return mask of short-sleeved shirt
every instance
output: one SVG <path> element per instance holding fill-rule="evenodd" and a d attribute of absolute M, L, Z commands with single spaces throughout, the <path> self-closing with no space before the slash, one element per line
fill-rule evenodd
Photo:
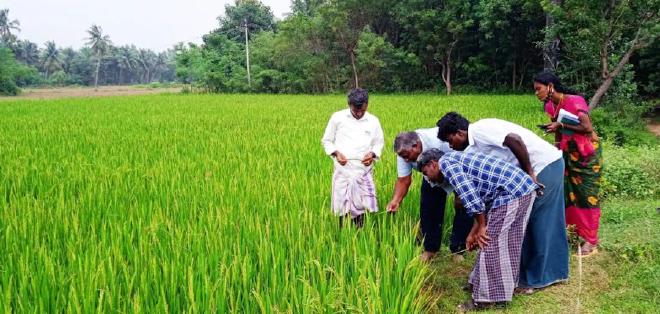
<path fill-rule="evenodd" d="M 483 119 L 470 124 L 468 128 L 468 139 L 469 145 L 465 151 L 468 152 L 478 152 L 501 159 L 519 167 L 520 167 L 519 161 L 510 149 L 503 145 L 505 139 L 508 134 L 513 133 L 519 135 L 527 149 L 532 167 L 537 175 L 547 166 L 558 159 L 562 158 L 562 152 L 558 149 L 531 131 L 517 124 L 508 121 L 497 119 Z"/>
<path fill-rule="evenodd" d="M 445 153 L 453 151 L 446 142 L 439 140 L 437 136 L 438 132 L 438 127 L 433 128 L 419 129 L 415 131 L 419 137 L 422 144 L 422 152 L 432 149 L 439 149 Z M 411 175 L 414 170 L 420 171 L 417 168 L 417 162 L 407 162 L 401 157 L 397 155 L 397 169 L 398 177 L 405 177 Z M 439 184 L 431 182 L 425 177 L 423 178 L 433 187 L 438 186 L 445 190 L 446 193 L 450 194 L 453 190 L 450 184 L 446 181 Z"/>
<path fill-rule="evenodd" d="M 533 192 L 538 187 L 526 173 L 514 165 L 495 157 L 476 152 L 451 152 L 442 156 L 439 161 L 439 167 L 445 178 L 453 187 L 469 215 L 484 213 L 492 208 L 496 208 L 505 205 L 514 200 Z"/>
<path fill-rule="evenodd" d="M 432 149 L 439 149 L 445 153 L 453 151 L 446 142 L 439 140 L 437 136 L 438 132 L 438 128 L 436 126 L 435 128 L 419 129 L 415 131 L 419 137 L 422 144 L 422 152 Z M 411 175 L 413 170 L 417 170 L 417 162 L 408 162 L 404 160 L 404 159 L 397 155 L 397 169 L 398 177 L 405 177 Z"/>

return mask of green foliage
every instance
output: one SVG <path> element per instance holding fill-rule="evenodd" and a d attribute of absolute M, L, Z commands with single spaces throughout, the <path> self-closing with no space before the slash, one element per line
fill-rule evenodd
<path fill-rule="evenodd" d="M 10 49 L 7 48 L 0 44 L 0 95 L 17 95 L 20 91 L 16 83 L 19 75 L 20 67 L 16 62 L 13 54 Z"/>
<path fill-rule="evenodd" d="M 630 49 L 636 50 L 653 43 L 660 34 L 659 19 L 660 1 L 656 0 L 630 1 L 569 0 L 561 2 L 561 6 L 551 5 L 545 1 L 557 21 L 555 25 L 548 31 L 555 36 L 559 36 L 563 46 L 563 59 L 569 62 L 560 62 L 559 71 L 565 81 L 590 97 L 602 83 L 605 77 L 613 73 L 617 65 Z M 631 72 L 633 68 L 629 67 L 619 75 L 625 76 L 626 72 Z"/>
<path fill-rule="evenodd" d="M 231 40 L 225 35 L 212 33 L 204 37 L 205 44 L 202 49 L 203 70 L 202 79 L 204 84 L 211 92 L 241 92 L 248 91 L 247 71 L 244 52 L 241 45 Z"/>
<path fill-rule="evenodd" d="M 655 40 L 654 42 L 640 51 L 638 56 L 635 57 L 631 63 L 633 63 L 635 72 L 635 81 L 638 82 L 640 92 L 643 96 L 651 98 L 656 97 L 660 94 L 660 54 L 656 53 L 660 50 L 660 40 Z"/>
<path fill-rule="evenodd" d="M 360 74 L 362 85 L 367 86 L 375 90 L 391 92 L 402 91 L 410 91 L 411 87 L 405 83 L 413 81 L 417 74 L 417 70 L 420 65 L 419 59 L 413 54 L 408 52 L 403 49 L 397 49 L 383 37 L 369 31 L 364 31 L 361 35 L 358 41 L 356 51 L 357 56 L 358 72 Z"/>
<path fill-rule="evenodd" d="M 590 114 L 591 119 L 598 136 L 616 145 L 621 146 L 657 145 L 658 141 L 656 137 L 648 131 L 645 120 L 641 117 L 646 113 L 653 108 L 653 103 L 649 101 L 644 101 L 635 96 L 625 97 L 619 96 L 609 100 L 606 104 L 594 110 Z M 616 91 L 621 89 L 614 89 Z"/>
<path fill-rule="evenodd" d="M 88 46 L 75 50 L 71 48 L 62 48 L 52 41 L 46 42 L 42 50 L 36 43 L 16 38 L 14 32 L 18 30 L 18 21 L 9 19 L 8 9 L 1 9 L 0 14 L 0 44 L 10 49 L 19 63 L 18 67 L 11 72 L 16 74 L 14 81 L 18 87 L 48 85 L 54 86 L 73 85 L 94 85 L 97 65 L 99 70 L 98 83 L 103 85 L 144 84 L 155 81 L 164 82 L 170 82 L 176 80 L 175 69 L 175 54 L 173 49 L 158 53 L 144 49 L 139 49 L 132 45 L 116 47 L 111 44 L 108 36 L 103 34 L 100 27 L 93 25 L 88 31 Z M 7 89 L 15 89 L 8 83 L 2 83 Z"/>
<path fill-rule="evenodd" d="M 245 33 L 246 21 L 249 35 L 262 31 L 271 31 L 275 29 L 275 23 L 273 14 L 270 8 L 258 0 L 235 0 L 234 5 L 225 5 L 225 15 L 217 18 L 221 27 L 211 33 L 217 35 L 224 35 L 228 38 L 239 43 L 245 43 Z"/>
<path fill-rule="evenodd" d="M 628 147 L 620 147 L 613 145 L 605 145 L 604 152 L 603 180 L 601 193 L 606 197 L 639 198 L 657 198 L 660 194 L 660 190 L 657 183 L 660 182 L 660 150 L 657 144 L 650 146 Z"/>
<path fill-rule="evenodd" d="M 657 210 L 660 206 L 660 198 L 646 198 L 642 200 L 633 200 L 629 197 L 609 199 L 605 204 L 601 221 L 602 241 L 600 245 L 612 258 L 607 269 L 611 282 L 609 291 L 600 294 L 596 300 L 603 312 L 650 313 L 656 311 L 660 302 L 657 297 L 660 293 L 660 264 L 658 260 L 660 256 L 660 234 L 657 227 L 660 222 L 660 215 Z"/>

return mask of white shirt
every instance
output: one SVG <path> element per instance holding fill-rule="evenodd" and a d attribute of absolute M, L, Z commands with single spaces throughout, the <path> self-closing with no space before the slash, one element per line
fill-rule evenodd
<path fill-rule="evenodd" d="M 382 129 L 379 121 L 377 117 L 367 112 L 359 120 L 353 117 L 349 108 L 333 113 L 326 128 L 321 142 L 324 148 L 326 154 L 331 155 L 334 151 L 339 151 L 348 159 L 350 164 L 361 166 L 361 161 L 367 153 L 371 152 L 375 153 L 377 157 L 381 156 L 382 151 L 384 144 L 384 138 Z"/>
<path fill-rule="evenodd" d="M 445 153 L 453 151 L 446 142 L 439 140 L 437 136 L 438 132 L 438 128 L 436 126 L 435 128 L 419 129 L 415 131 L 420 139 L 422 146 L 422 152 L 432 149 L 438 149 Z M 404 160 L 404 159 L 397 155 L 397 169 L 398 177 L 405 177 L 411 175 L 413 170 L 417 170 L 417 162 L 408 162 Z"/>
<path fill-rule="evenodd" d="M 483 153 L 503 160 L 520 167 L 518 160 L 511 150 L 503 144 L 506 136 L 511 133 L 517 134 L 523 141 L 528 151 L 530 162 L 536 175 L 537 175 L 547 166 L 558 159 L 562 158 L 562 152 L 554 146 L 524 127 L 504 120 L 496 119 L 483 119 L 470 124 L 468 128 L 468 139 L 469 145 L 465 151 L 474 151 Z"/>
<path fill-rule="evenodd" d="M 438 132 L 438 127 L 433 127 L 435 128 L 419 129 L 415 131 L 420 139 L 422 146 L 422 152 L 432 149 L 438 149 L 445 153 L 453 151 L 447 143 L 439 140 L 437 136 Z M 397 155 L 397 169 L 398 177 L 403 177 L 410 176 L 413 170 L 417 170 L 417 162 L 407 162 L 401 157 Z M 445 190 L 449 194 L 454 190 L 449 183 L 445 181 L 439 184 L 434 183 L 424 176 L 424 178 L 432 187 L 439 186 Z"/>

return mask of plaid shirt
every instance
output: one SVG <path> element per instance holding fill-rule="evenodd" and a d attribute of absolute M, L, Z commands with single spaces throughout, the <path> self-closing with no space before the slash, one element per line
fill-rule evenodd
<path fill-rule="evenodd" d="M 511 201 L 534 191 L 538 187 L 526 173 L 518 167 L 499 159 L 481 153 L 459 152 L 449 152 L 439 159 L 439 167 L 445 177 L 454 188 L 463 205 L 471 216 L 505 205 Z"/>

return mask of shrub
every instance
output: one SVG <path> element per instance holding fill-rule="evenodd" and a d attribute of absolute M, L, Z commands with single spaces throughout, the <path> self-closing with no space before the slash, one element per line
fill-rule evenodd
<path fill-rule="evenodd" d="M 603 168 L 603 182 L 601 194 L 605 197 L 610 197 L 614 196 L 639 198 L 658 197 L 660 190 L 657 183 L 660 181 L 660 151 L 657 145 L 651 146 L 621 147 L 605 143 L 606 147 L 604 151 Z"/>

